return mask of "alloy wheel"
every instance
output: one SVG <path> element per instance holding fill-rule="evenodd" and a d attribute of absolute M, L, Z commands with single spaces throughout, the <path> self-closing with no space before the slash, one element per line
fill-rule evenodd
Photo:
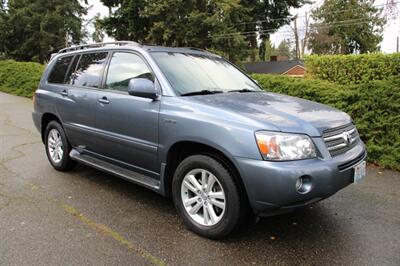
<path fill-rule="evenodd" d="M 218 178 L 209 171 L 204 169 L 194 169 L 186 174 L 182 181 L 181 188 L 181 197 L 183 205 L 188 215 L 196 222 L 204 226 L 212 226 L 218 223 L 222 218 L 224 214 L 226 206 L 226 199 L 224 190 L 219 181 Z"/>
<path fill-rule="evenodd" d="M 62 140 L 60 133 L 57 129 L 54 128 L 49 131 L 47 142 L 48 142 L 48 150 L 52 161 L 57 164 L 60 163 L 63 157 L 64 152 Z"/>

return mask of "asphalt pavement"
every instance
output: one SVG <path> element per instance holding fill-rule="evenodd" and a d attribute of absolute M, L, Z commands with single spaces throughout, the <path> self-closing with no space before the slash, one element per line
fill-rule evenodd
<path fill-rule="evenodd" d="M 48 163 L 40 137 L 31 120 L 32 100 L 0 93 L 0 265 L 208 265 L 400 265 L 400 173 L 369 166 L 366 179 L 362 182 L 348 187 L 322 202 L 289 214 L 262 219 L 247 230 L 234 234 L 223 241 L 214 241 L 202 238 L 187 230 L 177 215 L 171 201 L 141 187 L 82 165 L 67 173 L 57 172 Z"/>

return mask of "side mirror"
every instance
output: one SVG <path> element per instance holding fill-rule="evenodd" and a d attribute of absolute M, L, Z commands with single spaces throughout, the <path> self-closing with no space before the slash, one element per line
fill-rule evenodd
<path fill-rule="evenodd" d="M 153 100 L 157 98 L 157 94 L 155 86 L 153 82 L 147 79 L 143 78 L 134 78 L 129 81 L 128 90 L 129 95 L 140 97 L 153 99 Z"/>

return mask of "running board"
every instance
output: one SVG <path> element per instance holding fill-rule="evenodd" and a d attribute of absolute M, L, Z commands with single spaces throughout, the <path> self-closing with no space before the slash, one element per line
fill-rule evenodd
<path fill-rule="evenodd" d="M 97 169 L 119 177 L 126 180 L 139 185 L 143 186 L 160 193 L 160 183 L 159 181 L 147 176 L 113 164 L 100 159 L 98 159 L 86 154 L 81 154 L 77 149 L 72 149 L 69 155 L 74 160 Z"/>

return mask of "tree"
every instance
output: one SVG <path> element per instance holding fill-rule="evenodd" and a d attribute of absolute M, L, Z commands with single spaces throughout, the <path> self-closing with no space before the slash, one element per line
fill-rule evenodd
<path fill-rule="evenodd" d="M 296 59 L 303 59 L 305 54 L 305 50 L 307 46 L 308 42 L 309 34 L 309 14 L 308 16 L 306 12 L 304 18 L 305 18 L 303 31 L 303 37 L 301 38 L 297 24 L 297 17 L 296 15 L 293 21 L 293 26 L 290 26 L 294 34 L 295 48 L 293 52 L 293 57 Z"/>
<path fill-rule="evenodd" d="M 300 57 L 300 40 L 297 25 L 297 15 L 294 20 L 294 26 L 292 28 L 294 35 L 295 46 L 294 51 L 294 57 L 295 59 L 299 59 Z"/>
<path fill-rule="evenodd" d="M 397 8 L 397 4 L 396 0 L 386 0 L 387 3 L 386 4 L 385 15 L 391 19 L 396 19 L 398 16 L 399 12 Z"/>
<path fill-rule="evenodd" d="M 291 50 L 291 44 L 290 40 L 286 39 L 284 40 L 282 40 L 278 46 L 276 52 L 276 54 L 281 56 L 285 56 L 290 59 L 291 58 L 295 57 L 292 51 Z"/>
<path fill-rule="evenodd" d="M 309 34 L 310 26 L 310 18 L 306 11 L 305 15 L 304 30 L 304 35 L 302 40 L 301 41 L 301 45 L 300 58 L 303 59 L 305 55 L 305 50 L 308 45 Z"/>
<path fill-rule="evenodd" d="M 266 41 L 264 40 L 262 40 L 261 44 L 260 42 L 259 53 L 259 60 L 261 61 L 265 61 L 266 57 Z"/>
<path fill-rule="evenodd" d="M 208 46 L 212 49 L 222 51 L 222 55 L 226 57 L 231 61 L 236 63 L 246 57 L 248 52 L 248 44 L 244 36 L 239 32 L 244 30 L 244 26 L 240 24 L 248 11 L 249 10 L 240 4 L 240 0 L 220 0 L 213 3 L 208 10 L 209 10 L 209 16 L 207 20 L 208 26 L 208 33 L 211 38 L 208 38 Z M 193 37 L 198 38 L 195 34 Z M 195 28 L 195 25 L 191 26 Z"/>
<path fill-rule="evenodd" d="M 257 39 L 258 34 L 264 40 L 272 32 L 290 21 L 289 8 L 294 7 L 299 7 L 309 0 L 274 0 L 268 1 L 258 0 L 136 0 L 101 0 L 105 5 L 115 12 L 101 21 L 102 25 L 108 35 L 118 40 L 132 40 L 159 45 L 182 46 L 192 46 L 219 51 L 226 55 L 232 60 L 245 58 L 249 49 L 253 51 L 252 58 L 255 59 L 255 52 L 258 48 Z"/>
<path fill-rule="evenodd" d="M 153 1 L 151 5 L 148 6 L 147 15 L 151 22 L 151 26 L 145 38 L 147 42 L 163 45 L 172 46 L 195 46 L 201 48 L 207 48 L 208 39 L 208 32 L 211 28 L 212 18 L 209 17 L 208 8 L 213 8 L 205 3 L 189 0 L 165 0 L 163 1 Z"/>
<path fill-rule="evenodd" d="M 309 43 L 308 47 L 316 54 L 334 54 L 338 53 L 342 54 L 365 53 L 379 51 L 379 44 L 383 38 L 382 34 L 386 19 L 381 16 L 382 9 L 377 8 L 374 4 L 374 0 L 367 0 L 363 1 L 355 0 L 326 0 L 321 7 L 312 12 L 312 18 L 316 21 L 311 27 Z"/>
<path fill-rule="evenodd" d="M 103 42 L 105 35 L 105 33 L 102 28 L 100 16 L 100 13 L 97 13 L 95 17 L 94 17 L 92 21 L 94 29 L 94 30 L 91 36 L 93 41 L 99 43 L 99 42 Z"/>
<path fill-rule="evenodd" d="M 102 0 L 103 3 L 110 8 L 116 9 L 115 12 L 108 17 L 101 20 L 101 24 L 108 35 L 113 37 L 118 40 L 130 40 L 158 45 L 199 47 L 205 49 L 211 49 L 226 55 L 232 60 L 236 60 L 243 57 L 244 51 L 246 48 L 246 43 L 243 36 L 238 35 L 233 24 L 240 22 L 244 12 L 248 10 L 240 5 L 240 0 L 199 1 L 197 0 L 165 0 L 161 1 L 153 0 L 143 1 L 121 0 Z M 226 34 L 230 36 L 215 37 Z"/>
<path fill-rule="evenodd" d="M 252 23 L 246 24 L 245 32 L 258 32 L 261 39 L 268 39 L 270 34 L 279 28 L 284 25 L 289 24 L 292 19 L 290 15 L 290 8 L 298 8 L 305 4 L 311 2 L 308 0 L 271 0 L 267 1 L 263 0 L 242 0 L 243 5 L 250 8 L 249 13 L 246 15 L 253 21 L 257 21 L 256 23 Z M 250 48 L 255 49 L 257 46 L 257 38 L 258 34 L 253 34 L 246 37 L 247 38 Z M 253 60 L 255 59 L 255 55 L 256 54 L 252 55 Z"/>
<path fill-rule="evenodd" d="M 113 9 L 109 16 L 101 20 L 101 25 L 108 35 L 118 40 L 129 40 L 141 42 L 145 42 L 146 37 L 149 29 L 150 22 L 145 9 L 148 8 L 150 4 L 153 0 L 148 1 L 144 0 L 101 0 L 105 6 L 107 6 L 109 10 Z"/>
<path fill-rule="evenodd" d="M 5 48 L 6 32 L 7 28 L 6 28 L 5 24 L 8 18 L 7 19 L 7 15 L 5 7 L 5 0 L 0 0 L 0 58 L 5 57 Z"/>
<path fill-rule="evenodd" d="M 262 40 L 262 42 L 260 44 L 259 53 L 259 57 L 260 61 L 268 61 L 272 55 L 276 55 L 277 53 L 277 51 L 275 47 L 270 40 L 271 39 L 265 39 L 267 40 Z"/>
<path fill-rule="evenodd" d="M 3 42 L 3 49 L 7 56 L 22 61 L 34 61 L 43 62 L 48 59 L 51 53 L 67 45 L 79 43 L 83 40 L 85 33 L 82 27 L 83 15 L 86 14 L 86 8 L 83 7 L 78 0 L 55 0 L 51 1 L 43 0 L 9 0 L 7 3 L 7 8 L 3 8 L 4 18 L 2 22 Z"/>

